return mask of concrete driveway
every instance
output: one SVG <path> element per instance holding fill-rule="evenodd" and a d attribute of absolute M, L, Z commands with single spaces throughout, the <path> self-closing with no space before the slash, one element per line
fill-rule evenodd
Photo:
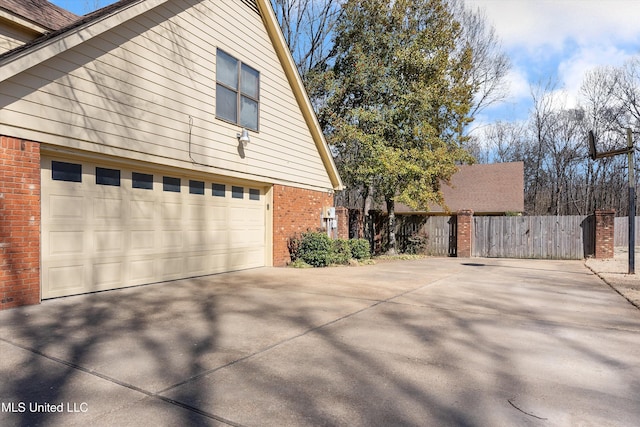
<path fill-rule="evenodd" d="M 40 305 L 0 312 L 0 426 L 141 426 L 232 425 L 255 426 L 636 426 L 640 424 L 640 312 L 578 262 L 430 258 L 422 260 L 379 263 L 372 266 L 306 270 L 266 268 L 49 301 Z"/>

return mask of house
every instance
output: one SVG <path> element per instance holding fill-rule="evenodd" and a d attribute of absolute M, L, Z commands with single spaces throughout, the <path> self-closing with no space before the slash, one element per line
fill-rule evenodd
<path fill-rule="evenodd" d="M 398 203 L 396 207 L 396 214 L 405 215 L 425 214 L 432 215 L 447 215 L 463 210 L 471 210 L 476 215 L 501 215 L 524 212 L 524 162 L 507 162 L 505 163 L 461 165 L 456 173 L 452 176 L 449 184 L 443 184 L 441 188 L 446 208 L 435 204 L 430 206 L 428 211 L 414 211 L 405 205 Z"/>
<path fill-rule="evenodd" d="M 294 233 L 321 226 L 323 207 L 332 206 L 334 191 L 342 189 L 342 182 L 268 0 L 123 0 L 78 19 L 43 0 L 0 0 L 3 47 L 19 41 L 25 43 L 0 54 L 0 309 L 36 303 L 44 299 L 257 267 L 285 265 L 289 258 L 286 240 Z M 25 28 L 22 38 L 6 35 L 19 27 Z"/>
<path fill-rule="evenodd" d="M 434 204 L 430 205 L 428 210 L 415 210 L 401 203 L 395 202 L 396 226 L 396 237 L 400 251 L 411 250 L 416 241 L 420 242 L 420 236 L 429 236 L 424 252 L 436 255 L 454 255 L 458 253 L 457 242 L 458 238 L 458 214 L 462 212 L 466 215 L 472 214 L 477 216 L 516 214 L 524 212 L 524 162 L 511 162 L 508 163 L 461 165 L 448 184 L 443 182 L 441 186 L 445 207 Z M 368 227 L 368 234 L 373 237 L 373 246 L 376 252 L 382 250 L 386 245 L 388 225 L 386 203 L 370 203 L 369 224 L 363 224 L 362 209 L 365 204 L 357 192 L 353 191 L 346 195 L 342 194 L 339 203 L 348 207 L 349 229 L 348 234 L 352 237 L 361 237 L 365 235 L 364 226 Z"/>

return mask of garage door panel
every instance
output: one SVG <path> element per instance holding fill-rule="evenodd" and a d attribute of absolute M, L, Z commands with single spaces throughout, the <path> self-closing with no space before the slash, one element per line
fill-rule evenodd
<path fill-rule="evenodd" d="M 46 284 L 44 291 L 52 297 L 61 296 L 77 293 L 85 292 L 85 286 L 88 280 L 88 276 L 86 273 L 86 266 L 81 264 L 56 266 L 54 262 L 52 265 L 44 266 L 43 271 L 47 274 L 46 280 L 42 281 Z"/>
<path fill-rule="evenodd" d="M 205 194 L 190 194 L 188 183 L 193 177 L 179 177 L 182 183 L 181 192 L 164 191 L 162 173 L 116 167 L 111 164 L 105 168 L 120 170 L 120 186 L 96 184 L 95 169 L 106 166 L 87 162 L 82 163 L 82 182 L 54 181 L 50 170 L 51 160 L 43 156 L 42 189 L 42 297 L 47 298 L 122 287 L 262 266 L 265 265 L 265 232 L 266 204 L 261 189 L 259 201 L 255 199 L 256 191 L 244 185 L 244 198 L 232 198 L 232 184 L 226 183 L 226 193 L 214 195 L 213 189 L 218 182 L 203 176 L 196 180 L 205 183 Z M 153 186 L 133 188 L 132 172 L 153 175 Z"/>
<path fill-rule="evenodd" d="M 145 283 L 151 283 L 159 276 L 156 267 L 156 262 L 155 258 L 138 259 L 130 260 L 129 271 L 132 286 Z"/>
<path fill-rule="evenodd" d="M 84 205 L 83 201 L 84 199 L 82 195 L 74 196 L 70 196 L 55 194 L 50 194 L 47 198 L 49 206 L 49 218 L 53 220 L 75 220 L 73 221 L 81 220 L 84 216 Z"/>
<path fill-rule="evenodd" d="M 161 219 L 164 221 L 179 221 L 183 219 L 182 211 L 183 205 L 178 202 L 161 202 Z"/>
<path fill-rule="evenodd" d="M 182 276 L 183 260 L 183 256 L 177 256 L 173 257 L 166 257 L 162 258 L 161 269 L 162 279 L 165 280 L 177 278 Z"/>
<path fill-rule="evenodd" d="M 134 229 L 130 231 L 130 247 L 132 253 L 137 253 L 142 251 L 146 252 L 152 250 L 156 247 L 156 232 L 152 229 L 148 230 L 142 229 L 143 230 Z"/>
<path fill-rule="evenodd" d="M 80 230 L 74 231 L 56 231 L 47 233 L 49 242 L 56 242 L 51 245 L 50 244 L 48 253 L 53 256 L 77 256 L 85 253 L 85 247 L 84 240 L 85 232 Z"/>
<path fill-rule="evenodd" d="M 182 234 L 182 230 L 178 229 L 179 230 L 165 230 L 160 234 L 162 235 L 161 240 L 161 245 L 162 249 L 170 249 L 177 250 L 182 249 L 183 245 Z"/>
<path fill-rule="evenodd" d="M 120 262 L 107 262 L 94 264 L 93 269 L 93 281 L 95 285 L 95 290 L 113 289 L 113 287 L 117 287 L 124 281 L 124 264 L 121 260 Z"/>
<path fill-rule="evenodd" d="M 124 231 L 120 230 L 108 230 L 104 231 L 94 231 L 94 249 L 97 254 L 102 254 L 112 252 L 122 253 L 124 250 Z"/>
<path fill-rule="evenodd" d="M 131 219 L 134 221 L 138 221 L 145 222 L 154 221 L 156 208 L 154 200 L 145 200 L 135 199 L 130 201 L 130 205 Z"/>
<path fill-rule="evenodd" d="M 122 199 L 108 198 L 94 198 L 93 207 L 93 212 L 94 218 L 99 219 L 111 219 L 120 222 L 124 216 L 123 203 Z"/>

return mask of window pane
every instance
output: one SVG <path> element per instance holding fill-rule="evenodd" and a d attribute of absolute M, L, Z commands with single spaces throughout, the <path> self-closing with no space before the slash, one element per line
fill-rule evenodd
<path fill-rule="evenodd" d="M 232 186 L 232 198 L 237 198 L 242 199 L 244 194 L 244 188 L 242 187 Z"/>
<path fill-rule="evenodd" d="M 66 162 L 52 161 L 52 179 L 56 180 L 72 182 L 82 182 L 82 168 L 81 164 L 68 163 Z"/>
<path fill-rule="evenodd" d="M 132 172 L 132 188 L 149 189 L 153 189 L 153 174 L 147 174 Z"/>
<path fill-rule="evenodd" d="M 226 189 L 224 184 L 214 184 L 216 183 L 212 184 L 213 196 L 220 197 L 225 197 L 225 195 Z"/>
<path fill-rule="evenodd" d="M 237 93 L 226 88 L 218 84 L 216 87 L 216 115 L 219 117 L 232 122 L 237 123 Z"/>
<path fill-rule="evenodd" d="M 259 97 L 259 72 L 244 64 L 242 64 L 241 69 L 241 92 L 253 98 L 258 99 Z"/>
<path fill-rule="evenodd" d="M 250 200 L 260 200 L 260 190 L 256 189 L 250 189 L 249 192 L 249 196 Z"/>
<path fill-rule="evenodd" d="M 163 177 L 163 191 L 172 192 L 181 192 L 180 188 L 181 184 L 180 182 L 180 178 L 166 177 L 167 176 Z"/>
<path fill-rule="evenodd" d="M 204 193 L 204 182 L 200 181 L 189 180 L 189 190 L 190 194 L 198 194 L 203 195 Z"/>
<path fill-rule="evenodd" d="M 120 186 L 120 170 L 111 169 L 96 167 L 96 184 L 103 185 Z"/>
<path fill-rule="evenodd" d="M 258 104 L 257 102 L 243 96 L 241 99 L 241 116 L 240 125 L 249 129 L 256 130 L 258 129 Z"/>
<path fill-rule="evenodd" d="M 236 89 L 238 88 L 238 61 L 234 58 L 220 50 L 217 50 L 217 64 L 216 62 L 217 81 Z"/>

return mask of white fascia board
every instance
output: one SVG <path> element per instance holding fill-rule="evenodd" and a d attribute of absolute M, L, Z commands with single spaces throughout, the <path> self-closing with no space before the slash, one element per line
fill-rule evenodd
<path fill-rule="evenodd" d="M 0 62 L 0 81 L 3 81 L 20 73 L 80 44 L 97 36 L 147 11 L 165 3 L 170 0 L 139 0 L 92 21 L 63 33 L 58 36 L 20 52 L 15 55 L 11 55 Z"/>

